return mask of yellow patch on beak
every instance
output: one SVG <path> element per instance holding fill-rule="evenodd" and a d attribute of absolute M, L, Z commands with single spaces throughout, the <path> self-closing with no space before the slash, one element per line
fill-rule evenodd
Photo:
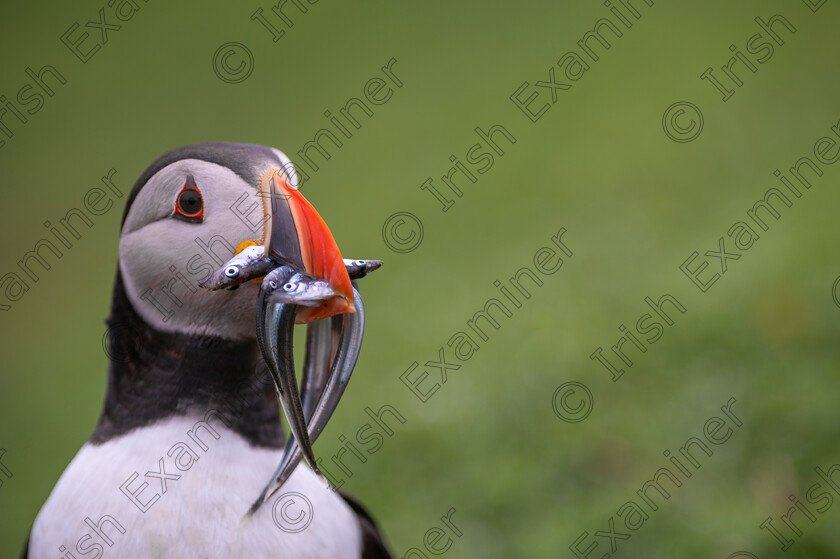
<path fill-rule="evenodd" d="M 237 246 L 235 250 L 235 254 L 239 254 L 241 252 L 246 248 L 249 246 L 256 246 L 257 242 L 253 240 L 247 240 L 242 242 Z"/>
<path fill-rule="evenodd" d="M 235 250 L 235 254 L 239 254 L 241 252 L 246 248 L 250 246 L 255 246 L 259 244 L 253 240 L 245 240 L 238 245 Z M 264 277 L 255 278 L 248 281 L 253 282 L 251 283 L 261 284 Z"/>

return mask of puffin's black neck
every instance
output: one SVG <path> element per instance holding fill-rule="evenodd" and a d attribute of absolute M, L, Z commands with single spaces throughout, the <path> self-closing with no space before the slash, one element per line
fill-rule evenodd
<path fill-rule="evenodd" d="M 119 270 L 115 282 L 110 316 L 108 320 L 110 365 L 107 390 L 102 414 L 91 439 L 92 444 L 98 444 L 168 417 L 186 415 L 202 418 L 209 412 L 217 411 L 230 423 L 229 428 L 240 434 L 253 445 L 274 448 L 282 447 L 284 440 L 275 391 L 255 341 L 236 342 L 213 337 L 164 332 L 154 329 L 140 317 L 128 299 Z"/>

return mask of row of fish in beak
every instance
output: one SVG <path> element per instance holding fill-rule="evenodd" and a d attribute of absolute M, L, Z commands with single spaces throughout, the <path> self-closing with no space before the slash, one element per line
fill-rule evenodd
<path fill-rule="evenodd" d="M 342 259 L 331 233 L 317 212 L 299 192 L 289 185 L 283 172 L 273 167 L 262 176 L 260 186 L 266 220 L 262 240 L 243 243 L 232 258 L 199 285 L 210 290 L 235 289 L 245 282 L 261 282 L 256 308 L 256 333 L 262 355 L 272 375 L 280 404 L 291 431 L 281 462 L 248 513 L 252 514 L 286 482 L 302 458 L 320 476 L 312 447 L 336 409 L 352 374 L 361 348 L 365 318 L 364 307 L 356 281 L 382 266 L 382 261 Z M 295 323 L 307 323 L 307 342 L 302 383 L 299 391 L 294 363 L 293 338 Z"/>
<path fill-rule="evenodd" d="M 279 401 L 290 427 L 291 434 L 282 459 L 270 481 L 249 510 L 251 515 L 286 482 L 302 458 L 319 475 L 312 447 L 334 412 L 350 379 L 361 348 L 365 317 L 364 306 L 355 281 L 380 267 L 383 262 L 376 260 L 343 260 L 352 281 L 355 313 L 340 314 L 308 323 L 305 360 L 301 390 L 298 390 L 293 353 L 293 330 L 298 306 L 318 306 L 337 295 L 329 282 L 312 277 L 286 264 L 280 264 L 265 256 L 265 246 L 251 245 L 242 250 L 202 284 L 207 290 L 236 289 L 244 282 L 262 277 L 256 311 L 257 337 L 261 352 L 274 380 Z"/>

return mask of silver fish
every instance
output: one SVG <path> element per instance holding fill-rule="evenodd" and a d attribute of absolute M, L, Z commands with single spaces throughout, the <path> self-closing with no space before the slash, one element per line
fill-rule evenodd
<path fill-rule="evenodd" d="M 233 289 L 247 281 L 264 276 L 273 268 L 278 265 L 265 255 L 265 247 L 261 245 L 250 245 L 234 256 L 206 279 L 199 283 L 200 287 L 212 290 L 225 289 Z"/>
<path fill-rule="evenodd" d="M 273 290 L 271 284 L 284 283 L 291 279 L 301 277 L 290 266 L 280 266 L 266 276 L 261 287 L 257 305 L 257 335 L 261 351 L 274 380 L 277 393 L 292 434 L 300 443 L 302 454 L 311 468 L 320 475 L 309 438 L 297 384 L 294 365 L 293 346 L 293 330 L 297 308 L 294 304 L 271 303 L 267 300 L 266 289 Z"/>
<path fill-rule="evenodd" d="M 265 276 L 269 271 L 279 265 L 266 255 L 265 245 L 250 245 L 237 254 L 203 281 L 199 282 L 199 286 L 210 290 L 229 289 L 234 289 L 244 282 Z M 382 260 L 359 260 L 343 259 L 344 264 L 351 279 L 360 279 L 382 266 Z"/>
<path fill-rule="evenodd" d="M 314 280 L 296 277 L 280 285 L 267 297 L 267 302 L 272 303 L 291 304 L 312 307 L 318 306 L 330 299 L 337 296 L 337 294 L 329 283 L 323 280 Z"/>
<path fill-rule="evenodd" d="M 309 327 L 303 385 L 301 397 L 305 418 L 308 425 L 307 433 L 310 442 L 314 443 L 323 431 L 334 412 L 350 379 L 360 351 L 364 331 L 365 313 L 361 296 L 354 283 L 354 301 L 355 313 L 339 315 L 310 323 Z M 297 438 L 291 438 L 288 442 L 282 459 L 272 479 L 252 506 L 248 514 L 252 514 L 286 482 L 304 455 Z"/>
<path fill-rule="evenodd" d="M 381 260 L 359 260 L 343 259 L 346 268 L 351 280 L 362 278 L 381 267 L 383 263 Z"/>

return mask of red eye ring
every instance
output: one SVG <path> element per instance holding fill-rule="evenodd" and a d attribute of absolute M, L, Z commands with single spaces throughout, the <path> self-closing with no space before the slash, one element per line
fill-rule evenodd
<path fill-rule="evenodd" d="M 192 175 L 188 175 L 186 181 L 175 202 L 175 210 L 173 217 L 193 223 L 201 223 L 203 220 L 203 199 Z"/>

